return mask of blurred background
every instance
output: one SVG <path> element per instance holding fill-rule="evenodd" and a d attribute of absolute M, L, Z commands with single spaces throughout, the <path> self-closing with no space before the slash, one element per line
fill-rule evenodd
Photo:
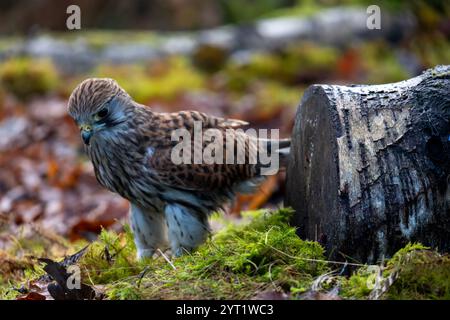
<path fill-rule="evenodd" d="M 117 221 L 127 216 L 128 206 L 126 201 L 102 188 L 95 180 L 92 167 L 84 155 L 78 130 L 66 113 L 67 98 L 79 82 L 88 77 L 112 77 L 131 94 L 134 99 L 159 111 L 169 112 L 190 109 L 249 121 L 254 128 L 279 128 L 283 137 L 289 137 L 295 112 L 305 89 L 313 83 L 370 84 L 394 82 L 416 76 L 429 67 L 450 63 L 450 1 L 284 0 L 148 0 L 124 1 L 102 0 L 67 1 L 35 0 L 1 0 L 0 5 L 0 249 L 12 241 L 10 235 L 27 232 L 36 233 L 51 230 L 72 240 L 94 238 L 102 227 L 121 229 Z M 228 211 L 237 215 L 241 210 L 275 206 L 282 201 L 284 178 L 282 174 L 268 180 L 255 195 L 240 198 Z M 81 8 L 81 30 L 68 30 L 66 8 L 75 3 Z M 381 8 L 381 30 L 369 30 L 366 25 L 368 16 L 366 8 L 375 3 Z"/>

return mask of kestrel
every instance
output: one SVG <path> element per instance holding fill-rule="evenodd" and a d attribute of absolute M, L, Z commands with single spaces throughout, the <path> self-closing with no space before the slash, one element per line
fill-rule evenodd
<path fill-rule="evenodd" d="M 266 139 L 259 139 L 246 133 L 240 128 L 248 124 L 243 121 L 216 117 L 193 111 L 183 111 L 176 113 L 159 113 L 146 106 L 136 103 L 114 80 L 93 78 L 84 81 L 76 87 L 69 98 L 68 111 L 80 129 L 86 152 L 92 162 L 97 180 L 102 186 L 130 201 L 130 219 L 139 258 L 149 257 L 153 255 L 156 249 L 164 250 L 170 247 L 173 255 L 177 256 L 194 249 L 205 240 L 209 232 L 208 216 L 213 212 L 221 209 L 226 202 L 231 200 L 236 192 L 251 192 L 264 178 L 262 171 L 265 167 L 258 158 L 256 162 L 249 161 L 254 153 L 263 150 L 279 156 L 281 166 L 285 164 L 290 144 L 290 140 Z M 189 133 L 193 133 L 197 123 L 211 135 L 223 133 L 223 140 L 219 146 L 224 149 L 222 161 L 210 162 L 191 161 L 179 163 L 173 159 L 173 148 L 180 143 L 173 140 L 173 131 L 182 129 Z M 225 143 L 235 142 L 235 146 L 243 146 L 245 162 L 229 162 L 230 149 L 225 150 Z M 206 141 L 199 145 L 192 144 L 194 150 L 188 160 L 206 147 Z M 233 147 L 232 152 L 239 152 L 238 147 Z"/>

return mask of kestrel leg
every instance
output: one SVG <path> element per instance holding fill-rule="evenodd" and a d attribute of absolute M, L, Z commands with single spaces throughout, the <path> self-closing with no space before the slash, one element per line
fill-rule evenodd
<path fill-rule="evenodd" d="M 168 230 L 168 236 L 173 255 L 178 256 L 182 255 L 185 251 L 190 251 L 194 249 L 204 242 L 207 237 L 210 230 L 207 218 L 200 217 L 194 213 L 192 213 L 184 206 L 173 204 L 168 204 L 165 208 L 165 213 Z"/>
<path fill-rule="evenodd" d="M 158 247 L 164 251 L 167 247 L 167 229 L 165 223 L 164 213 L 142 208 L 138 206 L 131 204 L 131 209 L 130 220 L 132 229 L 134 233 L 135 242 L 137 249 L 137 255 L 138 259 L 149 257 L 152 257 Z"/>

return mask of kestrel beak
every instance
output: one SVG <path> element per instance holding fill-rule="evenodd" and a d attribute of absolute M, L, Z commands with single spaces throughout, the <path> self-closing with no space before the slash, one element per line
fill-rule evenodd
<path fill-rule="evenodd" d="M 80 126 L 81 132 L 81 136 L 83 141 L 85 145 L 89 145 L 90 140 L 92 135 L 92 127 L 89 125 L 84 124 Z"/>

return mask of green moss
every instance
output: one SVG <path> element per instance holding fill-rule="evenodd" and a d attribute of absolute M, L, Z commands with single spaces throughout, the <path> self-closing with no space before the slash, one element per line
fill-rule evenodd
<path fill-rule="evenodd" d="M 127 226 L 125 233 L 117 234 L 103 230 L 101 233 L 98 240 L 91 244 L 86 253 L 80 262 L 81 270 L 87 273 L 85 275 L 89 277 L 89 280 L 96 284 L 106 284 L 126 278 L 139 272 L 142 267 L 135 259 L 136 253 L 136 249 L 134 243 L 132 234 Z"/>
<path fill-rule="evenodd" d="M 396 253 L 386 264 L 378 281 L 382 282 L 391 277 L 395 279 L 393 283 L 389 286 L 381 298 L 384 299 L 450 299 L 450 257 L 447 255 L 442 255 L 420 244 L 412 244 L 410 243 Z M 372 291 L 374 282 L 377 275 L 372 265 L 358 269 L 349 279 L 341 278 L 341 295 L 346 298 L 367 299 Z"/>
<path fill-rule="evenodd" d="M 408 243 L 405 247 L 397 251 L 395 255 L 388 261 L 387 265 L 392 268 L 403 263 L 408 261 L 408 259 L 409 255 L 421 250 L 426 250 L 431 249 L 419 243 Z"/>
<path fill-rule="evenodd" d="M 401 250 L 389 261 L 388 266 L 393 269 L 398 268 L 399 272 L 399 276 L 386 294 L 386 299 L 439 299 L 450 300 L 450 255 L 443 255 L 419 245 L 409 245 Z"/>
<path fill-rule="evenodd" d="M 5 89 L 21 99 L 27 99 L 35 95 L 41 95 L 46 94 L 54 90 L 58 83 L 58 74 L 53 64 L 49 60 L 18 58 L 14 58 L 4 62 L 0 66 L 0 82 Z"/>
<path fill-rule="evenodd" d="M 372 283 L 370 277 L 374 275 L 374 273 L 366 267 L 362 267 L 355 272 L 350 278 L 341 278 L 341 290 L 340 295 L 345 298 L 358 299 L 363 299 L 367 297 L 371 292 L 373 288 L 371 285 Z"/>
<path fill-rule="evenodd" d="M 107 295 L 108 299 L 115 300 L 140 300 L 141 298 L 141 294 L 138 289 L 138 287 L 133 283 L 124 281 L 121 281 L 117 282 L 113 285 L 109 286 L 109 288 L 107 291 Z"/>

